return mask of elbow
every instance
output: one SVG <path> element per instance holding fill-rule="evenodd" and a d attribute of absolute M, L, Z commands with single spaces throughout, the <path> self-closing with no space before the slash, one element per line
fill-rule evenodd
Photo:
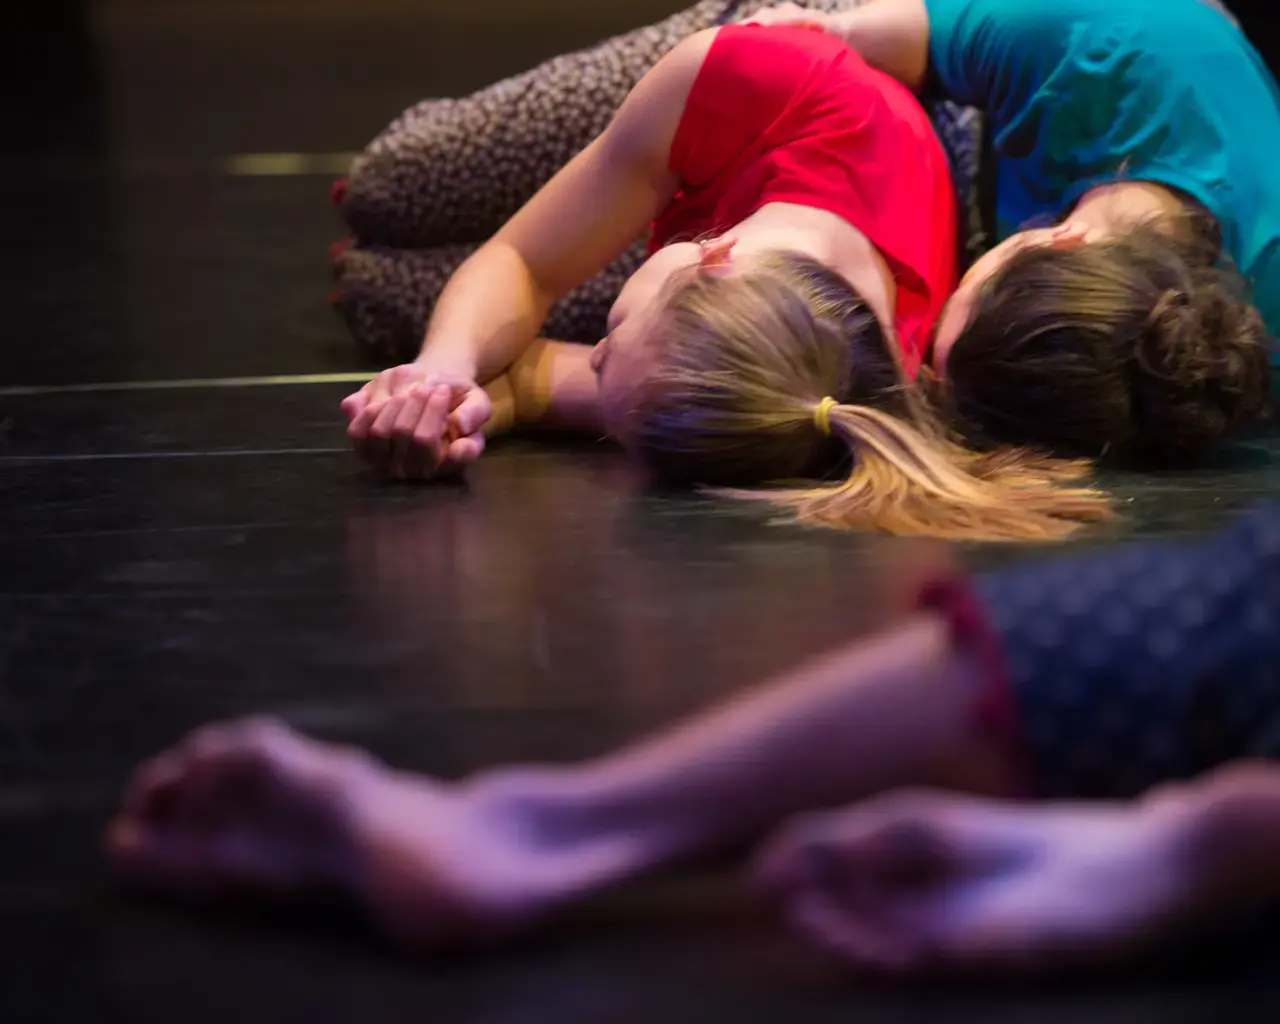
<path fill-rule="evenodd" d="M 547 278 L 520 248 L 505 239 L 501 233 L 480 247 L 467 262 L 467 266 L 490 282 L 504 282 L 503 287 L 513 289 L 515 294 L 526 296 L 542 319 L 565 290 Z"/>

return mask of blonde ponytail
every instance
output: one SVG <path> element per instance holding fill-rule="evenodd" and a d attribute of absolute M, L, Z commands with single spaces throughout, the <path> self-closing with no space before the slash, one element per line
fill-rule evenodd
<path fill-rule="evenodd" d="M 840 404 L 826 410 L 832 436 L 840 439 L 847 447 L 852 461 L 847 478 L 838 484 L 767 489 L 721 489 L 719 493 L 738 498 L 769 501 L 789 510 L 796 521 L 814 525 L 934 536 L 949 539 L 1011 541 L 1057 541 L 1073 534 L 1084 524 L 1105 520 L 1113 514 L 1106 494 L 1077 482 L 1088 475 L 1090 464 L 1046 458 L 1030 451 L 1009 449 L 987 454 L 970 451 L 926 429 L 868 406 Z"/>

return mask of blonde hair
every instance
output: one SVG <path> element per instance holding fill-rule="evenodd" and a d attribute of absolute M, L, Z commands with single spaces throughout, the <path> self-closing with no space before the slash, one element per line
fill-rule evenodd
<path fill-rule="evenodd" d="M 674 484 L 711 486 L 733 497 L 771 501 L 803 523 L 962 539 L 1053 540 L 1069 536 L 1083 524 L 1110 517 L 1110 504 L 1104 493 L 1077 482 L 1090 470 L 1087 463 L 1051 459 L 1027 450 L 1007 449 L 978 453 L 955 442 L 910 388 L 875 316 L 846 280 L 819 262 L 797 253 L 780 252 L 757 258 L 732 275 L 693 271 L 673 284 L 649 326 L 655 370 L 634 390 L 624 421 L 630 448 L 659 480 Z M 756 489 L 761 484 L 830 478 L 847 466 L 844 480 Z M 827 437 L 814 415 L 827 396 L 840 403 L 826 409 Z"/>

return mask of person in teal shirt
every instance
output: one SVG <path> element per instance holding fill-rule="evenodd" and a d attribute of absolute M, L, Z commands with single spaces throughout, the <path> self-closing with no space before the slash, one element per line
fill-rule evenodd
<path fill-rule="evenodd" d="M 940 322 L 932 355 L 936 389 L 965 429 L 994 441 L 1026 442 L 1093 457 L 1103 454 L 1160 458 L 1201 453 L 1229 434 L 1258 422 L 1267 413 L 1280 309 L 1280 93 L 1269 69 L 1230 16 L 1207 0 L 872 0 L 850 10 L 830 15 L 790 5 L 758 13 L 753 22 L 807 23 L 842 36 L 871 63 L 917 89 L 984 110 L 996 163 L 996 246 L 970 268 Z"/>

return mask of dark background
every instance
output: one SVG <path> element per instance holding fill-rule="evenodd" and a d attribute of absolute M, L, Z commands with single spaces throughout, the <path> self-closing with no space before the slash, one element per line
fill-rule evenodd
<path fill-rule="evenodd" d="M 103 390 L 100 383 L 346 371 L 361 365 L 326 304 L 326 247 L 341 231 L 326 202 L 332 174 L 402 107 L 427 95 L 457 94 L 676 9 L 670 2 L 319 0 L 119 0 L 92 5 L 62 1 L 0 7 L 0 311 L 0 935 L 0 1020 L 432 1020 L 502 1024 L 669 1020 L 858 1021 L 1061 1021 L 1277 1018 L 1274 960 L 1256 943 L 1205 943 L 1175 969 L 1136 980 L 1041 991 L 882 992 L 858 986 L 779 934 L 734 916 L 717 885 L 637 887 L 532 948 L 478 961 L 414 965 L 389 957 L 354 932 L 309 921 L 230 923 L 142 906 L 121 898 L 102 874 L 98 837 L 132 766 L 208 719 L 270 710 L 313 732 L 362 744 L 405 766 L 453 777 L 498 760 L 584 758 L 887 621 L 924 570 L 947 558 L 981 567 L 1028 556 L 1025 549 L 958 547 L 768 527 L 754 510 L 643 495 L 608 446 L 496 446 L 465 488 L 379 487 L 348 454 L 337 407 L 344 385 Z M 1126 515 L 1099 537 L 1203 531 L 1246 502 L 1280 491 L 1275 437 L 1236 448 L 1202 471 L 1111 478 Z M 332 154 L 314 173 L 272 176 L 233 174 L 237 154 Z M 1266 50 L 1268 4 L 1236 4 Z"/>

